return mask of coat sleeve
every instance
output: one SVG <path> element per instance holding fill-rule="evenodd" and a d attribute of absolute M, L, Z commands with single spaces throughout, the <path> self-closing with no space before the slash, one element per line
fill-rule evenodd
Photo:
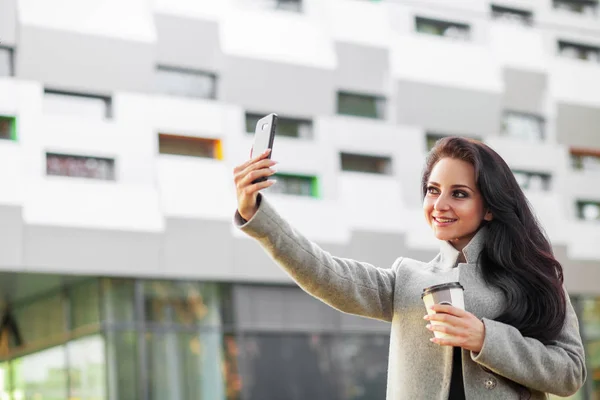
<path fill-rule="evenodd" d="M 255 239 L 277 264 L 283 268 L 302 289 L 336 309 L 348 313 L 390 322 L 393 315 L 393 298 L 395 279 L 395 266 L 399 264 L 401 259 L 396 260 L 392 269 L 378 268 L 368 263 L 333 256 L 300 234 L 278 214 L 265 198 L 261 196 L 258 210 L 250 220 L 244 221 L 236 210 L 234 224 L 251 237 Z"/>
<path fill-rule="evenodd" d="M 571 395 L 578 391 L 585 381 L 586 373 L 584 350 L 579 330 L 578 321 L 568 295 L 565 293 L 567 302 L 565 323 L 561 332 L 555 340 L 548 344 L 544 344 L 536 339 L 522 336 L 519 330 L 510 325 L 484 318 L 485 332 L 484 345 L 479 353 L 470 352 L 472 360 L 491 371 L 531 389 L 566 397 Z"/>

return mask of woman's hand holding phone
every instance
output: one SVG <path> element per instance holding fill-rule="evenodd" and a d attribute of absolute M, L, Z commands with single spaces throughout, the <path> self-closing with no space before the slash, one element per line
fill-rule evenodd
<path fill-rule="evenodd" d="M 275 173 L 276 169 L 272 168 L 277 162 L 269 159 L 268 156 L 271 150 L 267 149 L 266 151 L 259 155 L 234 168 L 234 180 L 236 187 L 238 207 L 238 211 L 242 218 L 248 220 L 252 218 L 258 209 L 257 198 L 259 190 L 272 186 L 276 180 L 266 180 L 255 183 L 252 182 L 259 178 L 267 178 Z"/>

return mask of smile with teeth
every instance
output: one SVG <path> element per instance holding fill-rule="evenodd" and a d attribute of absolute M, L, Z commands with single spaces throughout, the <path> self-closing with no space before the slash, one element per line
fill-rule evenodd
<path fill-rule="evenodd" d="M 456 221 L 456 219 L 447 218 L 443 218 L 433 217 L 436 222 L 445 224 L 446 223 L 450 223 Z"/>

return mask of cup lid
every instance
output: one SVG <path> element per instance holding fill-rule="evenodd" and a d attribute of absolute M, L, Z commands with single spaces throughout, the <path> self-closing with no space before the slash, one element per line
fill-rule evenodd
<path fill-rule="evenodd" d="M 424 289 L 423 290 L 421 297 L 422 298 L 427 295 L 437 291 L 455 288 L 458 288 L 464 290 L 464 287 L 458 282 L 449 282 L 428 287 Z"/>

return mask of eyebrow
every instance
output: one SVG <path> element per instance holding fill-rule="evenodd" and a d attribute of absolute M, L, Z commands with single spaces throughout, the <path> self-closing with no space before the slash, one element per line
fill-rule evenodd
<path fill-rule="evenodd" d="M 451 186 L 452 189 L 461 188 L 465 188 L 469 189 L 469 190 L 474 192 L 474 190 L 468 186 L 466 185 L 460 184 L 456 184 Z M 436 186 L 441 186 L 440 184 L 436 182 L 430 181 L 429 184 Z"/>

